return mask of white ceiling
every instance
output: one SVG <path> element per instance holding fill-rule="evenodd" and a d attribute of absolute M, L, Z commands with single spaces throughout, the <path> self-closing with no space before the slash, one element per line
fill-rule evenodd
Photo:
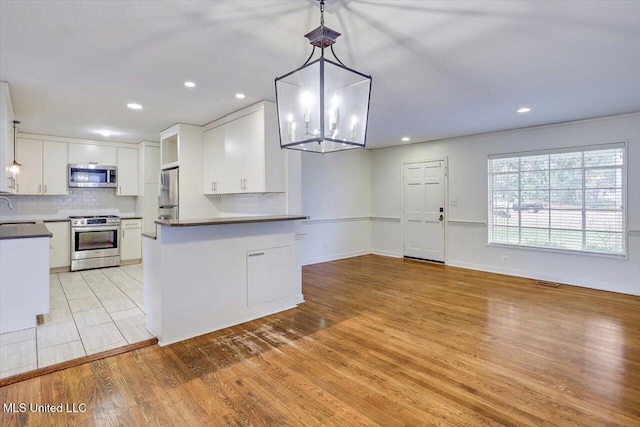
<path fill-rule="evenodd" d="M 492 1 L 326 0 L 325 25 L 342 33 L 334 48 L 340 59 L 348 66 L 373 76 L 368 148 L 401 144 L 400 137 L 407 135 L 415 142 L 630 112 L 640 111 L 640 1 Z M 274 78 L 301 66 L 312 49 L 303 35 L 320 24 L 316 0 L 117 1 L 0 1 L 0 79 L 9 82 L 20 131 L 101 140 L 95 130 L 108 129 L 118 133 L 109 140 L 127 142 L 158 139 L 158 132 L 177 122 L 204 124 L 262 99 L 275 100 Z M 145 108 L 136 112 L 125 107 L 128 102 L 139 102 Z M 525 104 L 534 110 L 525 116 L 514 111 Z M 196 81 L 197 87 L 189 90 L 182 85 L 187 80 Z M 246 93 L 246 100 L 236 100 L 235 92 Z"/>

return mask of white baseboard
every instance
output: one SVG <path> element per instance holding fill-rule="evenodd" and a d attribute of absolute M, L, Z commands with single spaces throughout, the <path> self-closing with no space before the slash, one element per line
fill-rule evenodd
<path fill-rule="evenodd" d="M 397 258 L 403 258 L 403 255 L 399 253 L 393 252 L 383 251 L 377 250 L 373 250 L 369 253 L 376 255 L 384 256 L 388 257 Z"/>
<path fill-rule="evenodd" d="M 449 266 L 468 269 L 513 276 L 535 280 L 541 280 L 576 286 L 612 292 L 627 293 L 634 294 L 636 293 L 625 292 L 600 285 L 596 283 L 578 283 L 575 278 L 566 276 L 521 270 L 495 267 L 479 264 L 459 262 L 454 261 L 446 264 Z"/>
<path fill-rule="evenodd" d="M 369 251 L 356 251 L 356 252 L 337 254 L 330 255 L 323 257 L 312 259 L 306 262 L 303 261 L 303 265 L 309 265 L 326 262 L 338 260 L 348 258 L 365 255 L 372 253 Z"/>

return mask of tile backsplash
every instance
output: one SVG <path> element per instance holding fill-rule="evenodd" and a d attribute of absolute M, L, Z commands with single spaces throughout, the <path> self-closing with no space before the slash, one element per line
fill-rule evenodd
<path fill-rule="evenodd" d="M 107 214 L 125 216 L 134 216 L 135 210 L 136 197 L 128 196 L 115 196 L 115 189 L 97 189 L 71 188 L 67 196 L 24 196 L 3 194 L 10 199 L 14 208 L 10 210 L 5 200 L 0 200 L 0 220 L 55 219 L 61 219 L 73 215 L 86 215 Z"/>

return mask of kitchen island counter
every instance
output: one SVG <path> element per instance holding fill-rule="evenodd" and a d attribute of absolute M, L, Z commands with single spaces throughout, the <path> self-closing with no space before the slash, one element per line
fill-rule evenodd
<path fill-rule="evenodd" d="M 0 240 L 11 239 L 37 238 L 42 237 L 51 237 L 52 235 L 42 221 L 18 221 L 4 222 L 0 221 Z"/>
<path fill-rule="evenodd" d="M 0 227 L 0 333 L 10 332 L 37 326 L 36 315 L 49 313 L 49 248 L 51 233 L 42 222 L 16 222 L 4 222 Z"/>
<path fill-rule="evenodd" d="M 159 340 L 162 346 L 292 308 L 303 301 L 301 281 L 301 266 L 296 232 L 300 221 L 308 217 L 301 215 L 277 215 L 272 216 L 229 217 L 183 220 L 155 220 L 157 232 L 155 239 L 148 235 L 143 240 L 145 310 L 147 314 L 147 327 Z"/>
<path fill-rule="evenodd" d="M 175 220 L 156 220 L 155 223 L 160 225 L 174 227 L 188 227 L 193 226 L 216 225 L 241 224 L 248 223 L 269 222 L 286 221 L 301 220 L 308 219 L 308 216 L 294 215 L 271 215 L 269 216 L 251 216 L 229 217 L 218 217 L 197 219 Z"/>

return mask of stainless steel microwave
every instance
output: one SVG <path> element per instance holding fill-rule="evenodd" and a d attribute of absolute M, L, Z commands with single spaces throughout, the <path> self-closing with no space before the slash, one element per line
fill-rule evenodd
<path fill-rule="evenodd" d="M 113 188 L 117 186 L 117 167 L 92 164 L 69 164 L 68 169 L 69 187 L 100 188 Z"/>

